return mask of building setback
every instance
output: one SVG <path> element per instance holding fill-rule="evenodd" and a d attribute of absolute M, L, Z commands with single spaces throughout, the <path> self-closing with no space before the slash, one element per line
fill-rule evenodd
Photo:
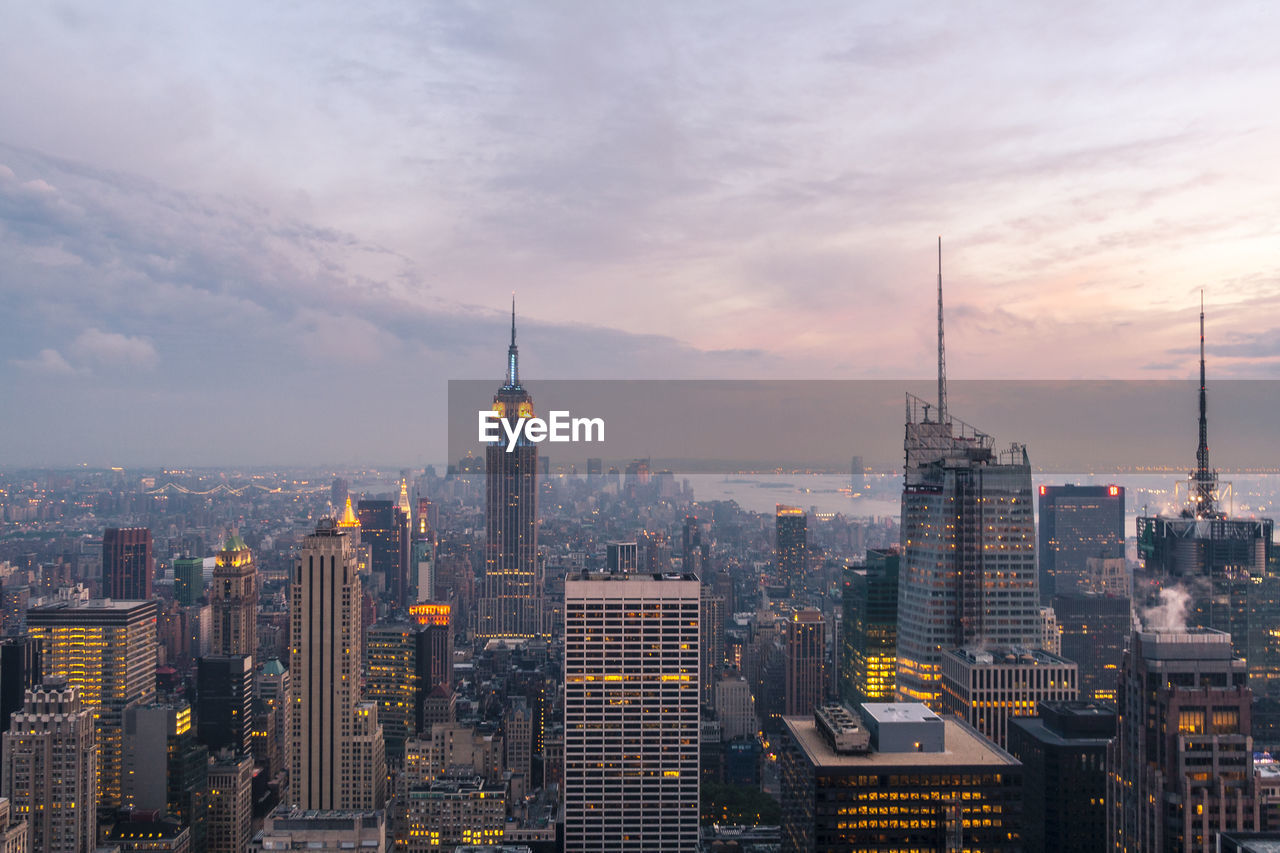
<path fill-rule="evenodd" d="M 951 650 L 943 655 L 943 710 L 959 717 L 1002 748 L 1006 746 L 1009 722 L 1014 717 L 1031 716 L 1036 713 L 1038 701 L 1072 701 L 1078 697 L 1077 665 L 1045 651 L 1037 649 L 965 649 Z"/>

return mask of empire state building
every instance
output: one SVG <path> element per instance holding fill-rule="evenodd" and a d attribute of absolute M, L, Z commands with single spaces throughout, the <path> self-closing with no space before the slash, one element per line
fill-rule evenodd
<path fill-rule="evenodd" d="M 509 452 L 505 430 L 504 437 L 486 447 L 486 527 L 485 570 L 479 603 L 478 635 L 484 637 L 531 637 L 543 635 L 543 581 L 537 553 L 537 490 L 536 486 L 537 446 L 525 438 L 522 432 Z M 519 381 L 514 300 L 506 379 L 493 398 L 492 409 L 514 429 L 516 420 L 534 417 L 532 398 Z"/>

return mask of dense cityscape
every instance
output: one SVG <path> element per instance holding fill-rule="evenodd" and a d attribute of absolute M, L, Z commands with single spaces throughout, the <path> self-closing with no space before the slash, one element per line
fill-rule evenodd
<path fill-rule="evenodd" d="M 883 486 L 858 456 L 850 461 L 846 514 L 778 503 L 773 514 L 743 510 L 735 500 L 698 501 L 689 482 L 642 459 L 554 468 L 535 440 L 515 431 L 451 465 L 392 471 L 8 471 L 3 485 L 0 803 L 8 851 L 216 851 L 330 849 L 536 853 L 542 851 L 1241 850 L 1280 833 L 1280 656 L 1280 591 L 1271 518 L 1231 516 L 1210 458 L 1202 312 L 1198 448 L 1180 511 L 1140 516 L 1128 535 L 1125 485 L 1034 484 L 1027 445 L 997 449 L 994 438 L 952 416 L 948 405 L 939 271 L 937 400 L 908 396 L 898 518 L 858 516 L 857 500 Z M 536 386 L 521 383 L 514 308 L 504 376 L 492 399 L 495 418 L 534 419 Z"/>

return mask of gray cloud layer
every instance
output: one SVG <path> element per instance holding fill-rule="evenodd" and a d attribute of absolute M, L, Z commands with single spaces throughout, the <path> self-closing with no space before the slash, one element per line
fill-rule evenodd
<path fill-rule="evenodd" d="M 1280 85 L 1273 6 L 1078 5 L 1063 11 L 983 3 L 963 8 L 815 2 L 800 9 L 769 4 L 379 4 L 358 13 L 339 3 L 285 11 L 238 3 L 207 7 L 76 4 L 9 8 L 0 48 L 0 391 L 14 415 L 0 464 L 86 461 L 140 463 L 420 461 L 450 378 L 500 374 L 508 293 L 518 290 L 526 375 L 570 377 L 889 377 L 927 375 L 932 361 L 932 235 L 946 234 L 949 365 L 961 377 L 1189 376 L 1198 287 L 1208 286 L 1215 373 L 1271 377 L 1279 360 L 1271 327 L 1280 292 L 1273 253 L 1278 189 L 1263 179 L 1280 144 L 1275 118 L 1258 109 Z"/>

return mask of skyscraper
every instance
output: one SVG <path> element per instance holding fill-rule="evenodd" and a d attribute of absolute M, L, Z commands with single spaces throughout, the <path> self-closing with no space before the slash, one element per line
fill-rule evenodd
<path fill-rule="evenodd" d="M 28 690 L 40 682 L 42 666 L 41 642 L 30 636 L 0 638 L 0 734 L 9 730 L 12 715 L 23 708 Z"/>
<path fill-rule="evenodd" d="M 185 607 L 195 606 L 204 594 L 203 559 L 199 557 L 180 557 L 174 559 L 174 597 L 179 604 Z"/>
<path fill-rule="evenodd" d="M 125 713 L 125 741 L 124 789 L 125 801 L 129 807 L 168 814 L 191 829 L 193 846 L 202 849 L 205 841 L 209 790 L 209 750 L 196 740 L 192 727 L 192 707 L 183 703 L 168 705 L 139 705 L 128 708 Z"/>
<path fill-rule="evenodd" d="M 223 755 L 207 766 L 208 782 L 211 794 L 208 811 L 207 832 L 207 853 L 242 853 L 247 847 L 252 835 L 253 799 L 252 795 L 253 761 L 249 755 Z"/>
<path fill-rule="evenodd" d="M 152 597 L 153 571 L 152 538 L 149 528 L 107 528 L 104 532 L 102 570 L 102 597 L 111 599 L 144 600 Z"/>
<path fill-rule="evenodd" d="M 1182 586 L 1190 595 L 1188 622 L 1193 625 L 1229 632 L 1235 655 L 1248 660 L 1252 688 L 1260 696 L 1280 697 L 1280 648 L 1271 632 L 1280 616 L 1268 575 L 1273 552 L 1274 520 L 1266 518 L 1230 518 L 1223 507 L 1218 472 L 1210 466 L 1207 430 L 1206 368 L 1204 346 L 1204 312 L 1202 303 L 1200 317 L 1200 372 L 1197 465 L 1187 479 L 1187 499 L 1179 515 L 1142 517 L 1137 520 L 1138 545 L 1144 579 L 1151 590 Z"/>
<path fill-rule="evenodd" d="M 407 518 L 394 502 L 387 500 L 360 500 L 357 505 L 360 533 L 360 542 L 369 546 L 371 551 L 371 570 L 374 583 L 382 588 L 378 590 L 397 607 L 405 606 L 408 580 L 409 524 Z"/>
<path fill-rule="evenodd" d="M 254 662 L 250 655 L 212 655 L 199 658 L 197 670 L 197 737 L 214 754 L 224 749 L 231 749 L 237 756 L 251 753 Z"/>
<path fill-rule="evenodd" d="M 947 408 L 942 316 L 942 281 L 939 261 L 938 290 L 938 400 L 936 407 L 908 393 L 906 411 L 904 489 L 902 499 L 902 556 L 899 589 L 897 692 L 899 700 L 924 702 L 936 708 L 940 695 L 942 651 L 976 643 L 1035 648 L 1040 644 L 1042 626 L 1037 589 L 1033 500 L 1030 465 L 1025 446 L 1014 443 L 1007 451 L 996 453 L 993 438 L 952 417 Z"/>
<path fill-rule="evenodd" d="M 362 659 L 360 598 L 361 584 L 351 543 L 344 531 L 327 518 L 305 539 L 295 565 L 291 587 L 291 641 L 290 662 L 294 707 L 291 752 L 290 799 L 302 808 L 326 810 L 358 808 L 373 783 L 373 770 L 360 762 L 371 760 L 365 748 L 357 748 L 357 736 L 370 739 L 373 730 L 381 747 L 381 729 L 376 723 L 376 709 L 360 708 L 359 685 Z"/>
<path fill-rule="evenodd" d="M 543 584 L 537 552 L 537 445 L 522 435 L 508 452 L 506 437 L 486 447 L 486 525 L 485 570 L 480 593 L 478 635 L 482 637 L 531 637 L 546 634 L 543 618 Z M 532 399 L 519 380 L 514 303 L 513 299 L 511 333 L 505 381 L 494 396 L 492 410 L 514 430 L 516 421 L 533 417 Z"/>
<path fill-rule="evenodd" d="M 81 701 L 79 690 L 62 679 L 50 678 L 27 693 L 24 709 L 13 716 L 11 730 L 4 735 L 4 757 L 0 793 L 8 798 L 15 812 L 28 818 L 32 850 L 47 853 L 92 853 L 96 848 L 96 798 L 97 755 L 93 711 Z"/>
<path fill-rule="evenodd" d="M 123 714 L 127 707 L 152 702 L 156 688 L 157 636 L 156 630 L 157 602 L 130 600 L 118 601 L 92 600 L 85 603 L 61 602 L 32 609 L 27 615 L 31 634 L 43 643 L 43 679 L 64 678 L 77 692 L 80 702 L 92 709 L 96 722 L 98 788 L 97 797 L 99 806 L 116 807 L 122 804 Z"/>
<path fill-rule="evenodd" d="M 412 578 L 411 603 L 420 603 L 436 600 L 435 579 L 435 567 L 437 542 L 435 532 L 430 522 L 432 504 L 429 499 L 421 498 L 413 525 L 410 564 Z"/>
<path fill-rule="evenodd" d="M 1194 628 L 1186 630 L 1135 631 L 1125 654 L 1121 678 L 1117 735 L 1108 748 L 1108 830 L 1115 850 L 1162 853 L 1211 853 L 1217 832 L 1253 828 L 1255 785 L 1250 721 L 1251 699 L 1245 660 L 1233 658 L 1231 636 L 1219 631 Z"/>
<path fill-rule="evenodd" d="M 825 654 L 825 623 L 821 612 L 813 609 L 796 609 L 786 624 L 785 711 L 786 716 L 807 715 L 824 702 L 825 694 L 824 660 Z"/>
<path fill-rule="evenodd" d="M 1086 581 L 1089 558 L 1124 560 L 1125 491 L 1121 485 L 1041 485 L 1039 489 L 1039 523 L 1038 538 L 1039 579 L 1041 602 L 1050 605 L 1055 595 L 1083 593 L 1090 590 Z"/>
<path fill-rule="evenodd" d="M 251 551 L 237 533 L 231 533 L 216 558 L 210 594 L 213 621 L 210 654 L 219 655 L 257 655 L 256 619 L 259 596 L 258 578 Z"/>
<path fill-rule="evenodd" d="M 843 593 L 843 635 L 840 677 L 842 698 L 850 705 L 866 702 L 888 702 L 894 699 L 898 614 L 898 579 L 900 556 L 897 551 L 871 549 L 867 552 L 865 566 L 846 569 Z"/>
<path fill-rule="evenodd" d="M 566 853 L 660 853 L 697 850 L 699 818 L 699 581 L 692 575 L 669 576 L 634 574 L 581 574 L 565 580 L 564 812 Z"/>
<path fill-rule="evenodd" d="M 404 742 L 422 731 L 423 703 L 432 689 L 441 684 L 452 688 L 452 642 L 448 605 L 417 605 L 410 609 L 416 611 L 411 619 L 389 619 L 380 621 L 367 630 L 365 656 L 365 699 L 378 703 L 378 722 L 382 725 L 388 756 L 397 766 L 403 756 Z M 426 612 L 427 608 L 434 608 L 434 613 Z"/>
<path fill-rule="evenodd" d="M 805 513 L 801 508 L 782 504 L 777 504 L 775 526 L 776 534 L 776 566 L 779 584 L 785 586 L 792 600 L 803 590 L 807 572 L 807 519 Z"/>

